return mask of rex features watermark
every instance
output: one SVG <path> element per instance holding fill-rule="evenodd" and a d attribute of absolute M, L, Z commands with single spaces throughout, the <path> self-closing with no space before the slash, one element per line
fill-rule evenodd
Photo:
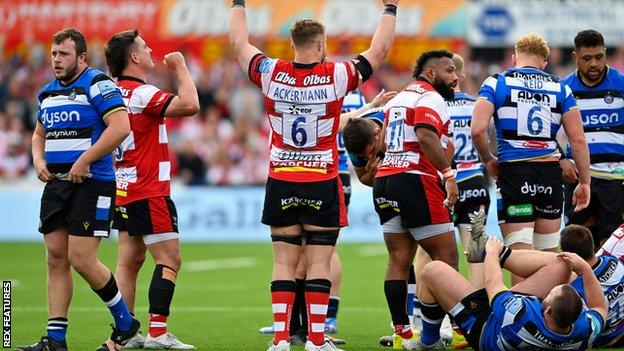
<path fill-rule="evenodd" d="M 2 322 L 3 339 L 2 348 L 11 348 L 11 281 L 3 281 L 3 324 Z"/>

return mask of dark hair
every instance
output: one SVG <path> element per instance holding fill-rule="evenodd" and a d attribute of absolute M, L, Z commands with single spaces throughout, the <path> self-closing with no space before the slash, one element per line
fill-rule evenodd
<path fill-rule="evenodd" d="M 323 24 L 315 20 L 311 19 L 300 19 L 295 22 L 290 28 L 290 33 L 291 39 L 295 47 L 305 46 L 314 42 L 319 35 L 324 35 L 325 31 L 325 28 Z"/>
<path fill-rule="evenodd" d="M 453 54 L 446 50 L 433 50 L 422 53 L 417 60 L 416 65 L 413 71 L 412 77 L 417 79 L 421 75 L 423 71 L 432 59 L 439 59 L 445 57 L 451 59 L 453 58 Z"/>
<path fill-rule="evenodd" d="M 591 258 L 594 254 L 594 244 L 592 234 L 586 227 L 580 225 L 572 224 L 565 227 L 561 232 L 560 244 L 561 250 L 574 253 L 578 255 L 585 260 Z"/>
<path fill-rule="evenodd" d="M 75 44 L 76 54 L 80 55 L 83 53 L 87 53 L 87 45 L 85 37 L 80 31 L 75 28 L 71 27 L 70 28 L 66 28 L 57 32 L 52 36 L 52 40 L 53 44 L 59 44 L 68 39 L 72 40 Z"/>
<path fill-rule="evenodd" d="M 374 125 L 369 120 L 360 118 L 351 118 L 346 124 L 343 130 L 342 135 L 345 147 L 349 152 L 359 155 L 363 154 L 368 146 L 374 141 Z"/>
<path fill-rule="evenodd" d="M 121 32 L 114 34 L 107 43 L 105 47 L 105 53 L 107 64 L 111 74 L 111 76 L 116 78 L 120 76 L 128 64 L 128 57 L 131 49 L 135 44 L 135 39 L 140 35 L 138 30 L 134 29 Z"/>
<path fill-rule="evenodd" d="M 594 47 L 598 46 L 605 47 L 604 39 L 601 33 L 591 29 L 588 30 L 584 30 L 580 32 L 575 36 L 574 40 L 575 50 L 581 49 L 579 48 L 583 47 Z"/>
<path fill-rule="evenodd" d="M 551 305 L 553 322 L 557 327 L 564 328 L 573 324 L 578 318 L 583 308 L 583 306 L 581 298 L 574 288 L 568 284 L 562 285 L 562 292 L 560 295 L 554 296 Z"/>

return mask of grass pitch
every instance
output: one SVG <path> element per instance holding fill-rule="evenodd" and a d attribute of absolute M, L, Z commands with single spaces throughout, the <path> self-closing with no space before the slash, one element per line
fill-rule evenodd
<path fill-rule="evenodd" d="M 270 244 L 182 244 L 183 267 L 179 275 L 168 328 L 184 342 L 193 344 L 200 350 L 265 350 L 271 336 L 258 334 L 259 327 L 272 324 L 269 290 L 272 263 L 272 252 Z M 338 318 L 339 332 L 336 336 L 347 340 L 344 350 L 392 350 L 378 345 L 379 336 L 391 334 L 390 319 L 383 292 L 383 279 L 387 258 L 384 244 L 339 244 L 339 251 L 343 265 L 343 278 L 340 308 Z M 0 248 L 0 278 L 13 281 L 12 292 L 12 346 L 33 343 L 45 334 L 47 315 L 45 283 L 46 277 L 44 243 L 1 243 Z M 94 350 L 110 335 L 111 316 L 99 298 L 79 276 L 74 274 L 74 293 L 69 315 L 68 345 L 71 351 Z M 139 277 L 135 312 L 143 324 L 142 331 L 147 331 L 147 295 L 153 264 L 149 257 Z M 115 269 L 117 243 L 105 240 L 100 249 L 100 258 L 109 268 Z M 465 272 L 466 265 L 462 260 L 460 269 Z M 303 346 L 295 346 L 293 350 L 303 350 Z"/>

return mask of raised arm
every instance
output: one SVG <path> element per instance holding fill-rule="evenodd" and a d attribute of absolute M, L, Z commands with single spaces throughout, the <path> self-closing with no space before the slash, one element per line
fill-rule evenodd
<path fill-rule="evenodd" d="M 384 12 L 377 28 L 372 38 L 370 47 L 360 54 L 370 63 L 371 71 L 375 71 L 384 61 L 388 53 L 394 39 L 396 24 L 396 12 L 399 0 L 382 0 L 385 7 Z"/>
<path fill-rule="evenodd" d="M 229 39 L 239 63 L 244 71 L 248 70 L 250 62 L 255 55 L 262 52 L 260 50 L 249 43 L 249 34 L 246 17 L 245 4 L 245 0 L 233 0 L 229 15 L 229 26 L 228 30 L 229 34 Z"/>
<path fill-rule="evenodd" d="M 172 52 L 164 56 L 164 63 L 170 70 L 174 71 L 179 82 L 178 94 L 172 99 L 170 104 L 166 108 L 164 115 L 168 117 L 183 117 L 194 116 L 200 109 L 197 90 L 186 65 L 183 55 L 179 52 Z"/>
<path fill-rule="evenodd" d="M 577 275 L 582 277 L 583 285 L 585 292 L 585 301 L 588 308 L 595 310 L 600 314 L 606 322 L 608 310 L 608 308 L 605 297 L 604 292 L 591 267 L 586 261 L 576 254 L 567 252 L 563 252 L 558 255 L 568 261 L 572 267 L 572 269 Z"/>
<path fill-rule="evenodd" d="M 394 97 L 397 93 L 396 91 L 386 92 L 383 88 L 375 97 L 370 103 L 366 104 L 358 109 L 351 111 L 343 113 L 340 116 L 339 132 L 342 132 L 346 124 L 350 119 L 355 118 L 371 109 L 380 107 L 385 105 L 390 99 Z"/>

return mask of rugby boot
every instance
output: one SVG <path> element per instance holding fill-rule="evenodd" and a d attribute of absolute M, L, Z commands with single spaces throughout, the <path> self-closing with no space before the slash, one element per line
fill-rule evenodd
<path fill-rule="evenodd" d="M 183 343 L 177 339 L 177 337 L 170 333 L 166 333 L 156 337 L 152 337 L 148 334 L 145 340 L 144 349 L 167 350 L 193 350 L 196 348 L 192 345 Z"/>
<path fill-rule="evenodd" d="M 146 339 L 144 335 L 139 331 L 133 338 L 129 340 L 127 344 L 125 345 L 125 349 L 141 349 L 144 347 L 145 341 Z"/>
<path fill-rule="evenodd" d="M 470 263 L 479 263 L 483 262 L 485 254 L 485 248 L 488 238 L 488 237 L 485 233 L 485 223 L 486 215 L 484 209 L 480 209 L 479 211 L 469 215 L 471 221 L 471 225 L 469 229 L 471 236 L 467 251 L 467 261 Z"/>
<path fill-rule="evenodd" d="M 125 346 L 140 330 L 141 324 L 137 319 L 133 317 L 133 320 L 129 330 L 125 332 L 118 329 L 111 323 L 112 330 L 111 337 L 95 351 L 116 351 L 123 350 Z"/>
<path fill-rule="evenodd" d="M 281 340 L 276 346 L 271 340 L 269 343 L 269 347 L 267 351 L 290 351 L 291 349 L 290 344 L 289 342 L 285 340 Z"/>
<path fill-rule="evenodd" d="M 66 342 L 60 342 L 48 337 L 49 336 L 42 336 L 40 341 L 34 344 L 27 346 L 17 346 L 15 350 L 24 351 L 68 351 Z"/>
<path fill-rule="evenodd" d="M 446 351 L 446 344 L 442 339 L 438 339 L 433 345 L 426 345 L 421 342 L 420 338 L 413 338 L 408 340 L 404 340 L 402 346 L 404 350 L 408 350 L 439 351 Z"/>
<path fill-rule="evenodd" d="M 335 346 L 330 340 L 326 339 L 322 345 L 316 345 L 309 340 L 306 342 L 304 350 L 307 351 L 345 351 Z"/>

